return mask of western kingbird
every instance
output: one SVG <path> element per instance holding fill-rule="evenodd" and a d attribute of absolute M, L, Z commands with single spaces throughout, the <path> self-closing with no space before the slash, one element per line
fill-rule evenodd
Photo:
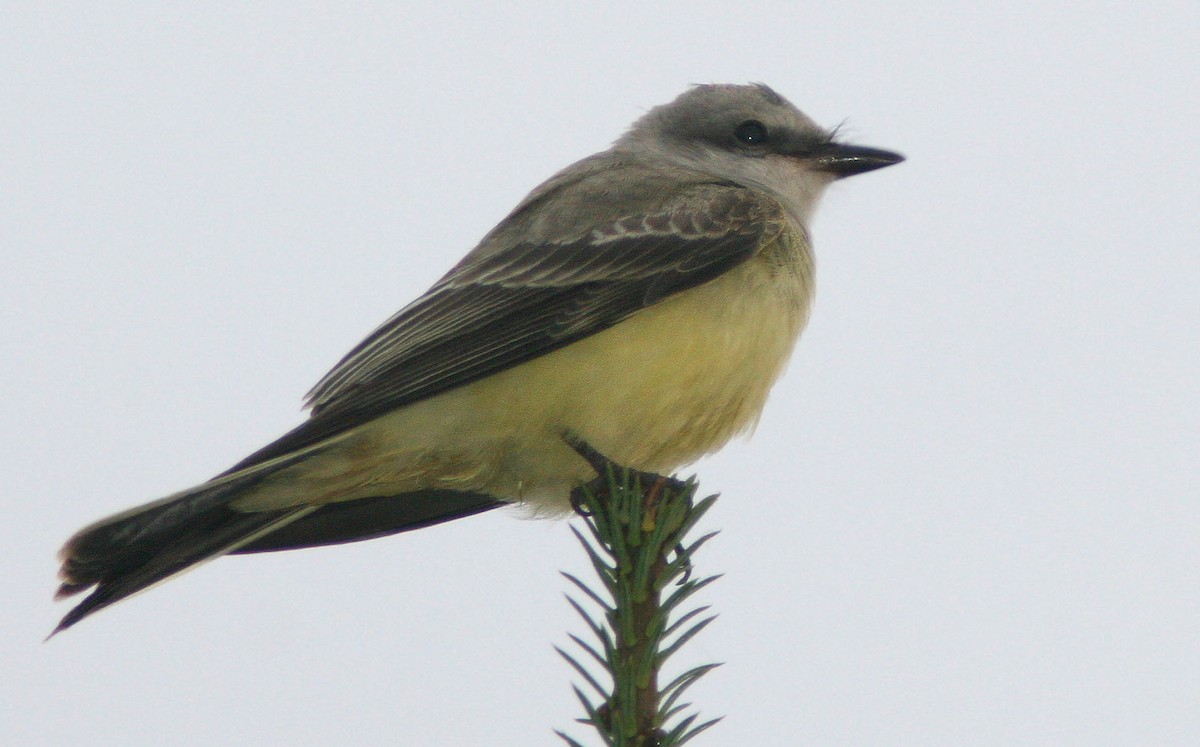
<path fill-rule="evenodd" d="M 206 483 L 99 521 L 80 531 L 63 547 L 58 598 L 96 588 L 61 620 L 56 632 L 113 603 L 221 554 L 293 549 L 380 537 L 518 502 L 546 515 L 566 511 L 571 490 L 596 476 L 589 462 L 567 443 L 568 433 L 623 466 L 666 474 L 722 446 L 753 426 L 807 319 L 815 273 L 807 225 L 820 194 L 833 180 L 899 163 L 899 154 L 841 143 L 766 85 L 700 85 L 643 115 L 611 148 L 572 164 L 535 189 L 444 277 L 351 350 L 306 396 L 312 414 L 304 423 Z"/>

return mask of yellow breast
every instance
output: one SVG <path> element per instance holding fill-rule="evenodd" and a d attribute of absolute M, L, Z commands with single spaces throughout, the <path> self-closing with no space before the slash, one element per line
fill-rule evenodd
<path fill-rule="evenodd" d="M 807 317 L 813 289 L 813 263 L 802 233 L 787 233 L 753 259 L 709 283 L 673 296 L 628 318 L 612 328 L 466 388 L 474 406 L 490 412 L 504 411 L 494 436 L 503 441 L 507 433 L 512 447 L 497 454 L 491 490 L 524 500 L 561 502 L 570 486 L 592 475 L 578 457 L 562 445 L 559 434 L 567 428 L 620 464 L 666 473 L 722 447 L 729 439 L 754 427 L 771 387 L 784 368 Z"/>

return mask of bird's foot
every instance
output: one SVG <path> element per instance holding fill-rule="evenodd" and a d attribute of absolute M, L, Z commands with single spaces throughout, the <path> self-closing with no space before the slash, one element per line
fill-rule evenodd
<path fill-rule="evenodd" d="M 626 467 L 618 464 L 594 448 L 575 433 L 568 431 L 563 434 L 563 441 L 580 455 L 597 472 L 597 477 L 572 491 L 570 499 L 573 510 L 580 515 L 588 515 L 584 491 L 601 500 L 608 495 L 610 477 L 615 474 L 623 474 L 629 483 L 640 486 L 645 500 L 646 511 L 642 527 L 647 531 L 653 528 L 657 505 L 664 491 L 678 492 L 692 489 L 688 483 L 673 477 Z"/>
<path fill-rule="evenodd" d="M 590 516 L 592 512 L 588 507 L 588 498 L 595 500 L 605 500 L 609 494 L 611 476 L 620 472 L 632 484 L 640 486 L 643 496 L 645 509 L 643 513 L 642 530 L 648 532 L 653 530 L 657 517 L 657 508 L 663 492 L 679 492 L 695 490 L 691 484 L 673 477 L 625 467 L 617 464 L 572 432 L 566 432 L 563 436 L 565 443 L 578 453 L 598 473 L 596 478 L 572 490 L 569 500 L 573 511 L 580 516 Z M 680 586 L 687 582 L 691 574 L 691 562 L 686 562 L 679 582 Z M 674 551 L 678 557 L 684 554 L 683 545 L 676 545 Z"/>

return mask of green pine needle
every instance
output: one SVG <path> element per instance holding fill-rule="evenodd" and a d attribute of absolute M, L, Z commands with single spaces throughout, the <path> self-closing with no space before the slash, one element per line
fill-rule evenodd
<path fill-rule="evenodd" d="M 569 573 L 562 574 L 583 596 L 566 598 L 583 620 L 590 637 L 568 634 L 576 649 L 587 655 L 577 656 L 555 647 L 592 693 L 573 686 L 586 715 L 577 722 L 593 726 L 604 745 L 616 747 L 679 747 L 721 720 L 716 718 L 697 724 L 700 715 L 679 699 L 695 682 L 719 665 L 700 665 L 675 676 L 664 688 L 658 685 L 663 663 L 715 619 L 707 605 L 681 612 L 680 605 L 719 577 L 692 578 L 694 555 L 716 532 L 691 540 L 687 535 L 717 499 L 713 495 L 693 504 L 696 482 L 658 481 L 650 486 L 641 485 L 644 475 L 620 469 L 608 469 L 606 496 L 583 488 L 577 496 L 585 529 L 571 526 L 599 580 L 593 587 Z M 571 747 L 584 745 L 562 731 L 555 732 Z"/>

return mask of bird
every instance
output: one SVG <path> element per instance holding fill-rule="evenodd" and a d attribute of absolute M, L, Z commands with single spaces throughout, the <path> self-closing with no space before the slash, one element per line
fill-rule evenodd
<path fill-rule="evenodd" d="M 639 472 L 665 474 L 698 460 L 754 426 L 807 321 L 814 288 L 814 261 L 808 226 L 821 195 L 833 181 L 902 162 L 896 152 L 844 143 L 765 84 L 703 84 L 643 113 L 608 149 L 571 164 L 535 188 L 443 277 L 350 350 L 307 394 L 308 417 L 300 425 L 206 482 L 100 520 L 79 531 L 61 548 L 58 599 L 91 590 L 63 617 L 51 636 L 108 606 L 223 554 L 288 550 L 379 538 L 517 503 L 542 516 L 569 512 L 572 492 L 597 477 L 596 455 Z"/>

